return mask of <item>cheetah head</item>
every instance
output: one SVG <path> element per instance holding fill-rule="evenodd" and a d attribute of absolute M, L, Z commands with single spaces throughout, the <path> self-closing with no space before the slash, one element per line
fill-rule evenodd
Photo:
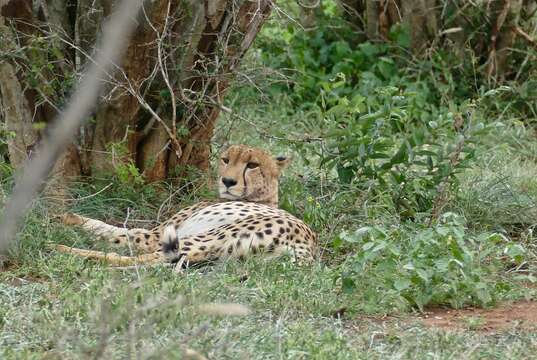
<path fill-rule="evenodd" d="M 277 207 L 278 203 L 278 179 L 282 171 L 288 164 L 289 160 L 285 156 L 272 157 L 264 151 L 258 148 L 254 148 L 244 145 L 232 145 L 222 153 L 220 160 L 218 181 L 220 198 L 231 200 L 237 200 L 264 203 Z"/>

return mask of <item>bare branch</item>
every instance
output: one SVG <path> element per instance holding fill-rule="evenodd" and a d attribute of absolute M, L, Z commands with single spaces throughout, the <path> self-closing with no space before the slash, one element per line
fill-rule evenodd
<path fill-rule="evenodd" d="M 89 67 L 70 103 L 51 128 L 50 136 L 44 140 L 37 154 L 27 163 L 15 189 L 4 210 L 4 216 L 0 225 L 0 253 L 5 252 L 16 231 L 18 222 L 38 192 L 44 184 L 45 179 L 53 165 L 69 142 L 73 139 L 76 132 L 85 119 L 90 110 L 95 103 L 102 87 L 101 79 L 112 65 L 116 61 L 128 42 L 126 40 L 136 26 L 134 19 L 143 1 L 138 0 L 124 0 L 104 28 L 102 50 L 96 54 L 96 63 Z"/>

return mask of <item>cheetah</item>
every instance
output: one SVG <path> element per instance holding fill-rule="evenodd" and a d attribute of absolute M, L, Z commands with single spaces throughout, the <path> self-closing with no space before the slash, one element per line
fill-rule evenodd
<path fill-rule="evenodd" d="M 61 252 L 69 253 L 88 258 L 103 260 L 112 265 L 122 265 L 171 263 L 182 268 L 195 264 L 204 263 L 229 258 L 242 259 L 253 254 L 262 254 L 269 257 L 275 257 L 288 253 L 292 259 L 300 263 L 311 262 L 317 255 L 317 236 L 304 222 L 278 207 L 278 198 L 279 176 L 289 161 L 286 157 L 280 156 L 273 158 L 263 150 L 245 145 L 232 145 L 221 154 L 219 161 L 218 184 L 219 202 L 202 202 L 183 209 L 166 221 L 152 229 L 127 229 L 110 225 L 101 221 L 74 214 L 63 215 L 63 223 L 69 225 L 78 225 L 98 238 L 103 238 L 116 245 L 128 245 L 138 250 L 142 254 L 137 256 L 122 256 L 114 252 L 110 253 L 68 247 L 63 245 L 57 245 L 56 249 Z"/>

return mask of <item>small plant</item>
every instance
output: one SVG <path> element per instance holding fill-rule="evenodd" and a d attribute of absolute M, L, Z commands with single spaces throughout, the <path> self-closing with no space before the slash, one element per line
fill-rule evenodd
<path fill-rule="evenodd" d="M 116 174 L 119 181 L 124 184 L 129 184 L 129 183 L 137 185 L 143 185 L 144 181 L 137 167 L 133 163 L 132 161 L 128 161 L 130 162 L 120 164 L 116 166 Z"/>
<path fill-rule="evenodd" d="M 415 218 L 421 214 L 439 213 L 438 209 L 449 192 L 456 192 L 458 182 L 455 176 L 470 164 L 475 155 L 475 145 L 480 137 L 488 128 L 472 114 L 474 105 L 469 102 L 458 106 L 451 104 L 451 108 L 437 108 L 424 105 L 425 99 L 418 93 L 391 86 L 377 88 L 370 98 L 357 94 L 351 98 L 341 97 L 332 90 L 341 86 L 336 80 L 323 97 L 323 112 L 326 124 L 324 133 L 328 150 L 321 161 L 329 169 L 334 169 L 340 183 L 371 190 L 375 193 L 389 193 L 396 212 L 403 218 Z"/>
<path fill-rule="evenodd" d="M 497 233 L 485 233 L 475 236 L 467 233 L 463 219 L 455 214 L 446 212 L 434 227 L 384 228 L 379 226 L 363 227 L 353 232 L 342 232 L 339 239 L 357 249 L 357 254 L 346 261 L 343 267 L 342 283 L 345 290 L 350 292 L 373 286 L 380 301 L 384 301 L 388 298 L 395 299 L 398 304 L 404 304 L 421 309 L 430 304 L 448 304 L 456 308 L 471 304 L 485 306 L 493 304 L 503 291 L 508 290 L 508 285 L 498 282 L 497 276 L 505 260 L 521 263 L 524 259 L 525 249 L 520 245 Z"/>
<path fill-rule="evenodd" d="M 128 150 L 123 142 L 121 143 L 115 143 L 110 145 L 109 149 L 111 156 L 111 162 L 113 166 L 114 173 L 120 183 L 124 184 L 137 185 L 144 185 L 144 180 L 138 168 L 133 162 L 128 155 Z"/>
<path fill-rule="evenodd" d="M 8 159 L 8 139 L 13 138 L 17 135 L 16 134 L 15 132 L 4 129 L 4 124 L 0 123 L 0 174 L 2 174 L 2 172 L 7 171 L 9 168 L 8 164 L 4 160 L 4 158 Z"/>
<path fill-rule="evenodd" d="M 480 316 L 472 316 L 464 318 L 464 320 L 466 327 L 470 330 L 478 330 L 483 328 L 483 327 L 486 323 L 486 319 Z"/>

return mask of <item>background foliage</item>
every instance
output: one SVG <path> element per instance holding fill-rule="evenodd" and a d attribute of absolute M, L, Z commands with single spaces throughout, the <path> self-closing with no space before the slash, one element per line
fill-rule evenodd
<path fill-rule="evenodd" d="M 466 37 L 462 48 L 455 49 L 455 42 L 445 36 L 436 38 L 419 52 L 414 51 L 412 28 L 403 21 L 392 26 L 385 38 L 369 40 L 351 22 L 343 22 L 341 4 L 326 1 L 315 10 L 314 25 L 306 29 L 300 27 L 304 10 L 292 2 L 286 11 L 296 15 L 297 22 L 283 17 L 265 26 L 249 59 L 251 65 L 269 68 L 274 75 L 263 82 L 262 93 L 241 86 L 238 97 L 229 99 L 230 106 L 248 108 L 240 113 L 278 148 L 284 144 L 296 150 L 299 160 L 295 170 L 301 174 L 300 180 L 286 179 L 282 207 L 302 216 L 322 234 L 325 242 L 325 260 L 339 264 L 341 287 L 348 293 L 367 292 L 373 303 L 402 309 L 444 303 L 458 308 L 467 304 L 490 305 L 508 295 L 517 285 L 504 277 L 506 269 L 518 268 L 517 278 L 533 280 L 533 229 L 535 225 L 536 195 L 531 175 L 512 170 L 522 164 L 530 174 L 535 170 L 534 122 L 536 118 L 536 50 L 528 40 L 520 36 L 515 39 L 503 75 L 494 77 L 489 73 L 491 48 L 482 44 L 497 26 L 494 12 L 468 4 L 461 13 L 461 1 L 445 7 L 441 17 L 444 29 L 452 29 L 464 16 Z M 532 30 L 536 19 L 523 13 L 517 26 Z M 266 101 L 262 109 L 254 108 L 248 100 L 260 97 Z"/>
<path fill-rule="evenodd" d="M 280 2 L 247 55 L 224 105 L 232 111 L 220 115 L 213 141 L 213 154 L 229 143 L 246 143 L 291 156 L 294 162 L 281 181 L 280 206 L 303 219 L 320 234 L 322 257 L 312 268 L 300 268 L 284 261 L 268 262 L 255 258 L 242 262 L 227 262 L 203 269 L 193 269 L 180 276 L 163 267 L 112 271 L 101 265 L 47 251 L 47 243 L 58 242 L 79 247 L 107 249 L 106 244 L 94 244 L 87 234 L 56 224 L 54 210 L 43 198 L 26 221 L 19 244 L 11 250 L 7 271 L 1 273 L 0 348 L 12 358 L 35 354 L 101 355 L 103 334 L 109 337 L 104 352 L 109 358 L 127 357 L 133 351 L 174 351 L 187 344 L 214 358 L 326 358 L 418 358 L 441 357 L 494 358 L 527 358 L 537 352 L 535 333 L 517 328 L 490 337 L 474 331 L 470 324 L 464 333 L 446 333 L 427 330 L 404 316 L 428 311 L 433 305 L 459 308 L 468 306 L 493 307 L 506 301 L 536 300 L 537 148 L 535 125 L 537 118 L 537 51 L 533 43 L 521 36 L 515 37 L 503 75 L 496 77 L 488 72 L 490 49 L 486 44 L 497 19 L 474 2 L 449 1 L 438 33 L 458 26 L 463 15 L 465 37 L 461 47 L 447 34 L 432 38 L 416 53 L 411 27 L 397 21 L 382 38 L 369 38 L 364 25 L 342 10 L 341 3 L 326 0 L 313 10 L 313 23 L 304 24 L 304 9 L 294 1 Z M 68 206 L 75 212 L 117 224 L 148 227 L 174 213 L 178 207 L 216 196 L 213 190 L 194 181 L 204 175 L 192 169 L 181 187 L 164 183 L 145 184 L 141 175 L 127 163 L 113 174 L 74 184 Z M 243 318 L 214 318 L 198 315 L 192 305 L 199 302 L 238 302 L 250 305 L 255 315 Z M 522 12 L 517 26 L 535 40 L 536 15 Z M 11 170 L 2 164 L 2 200 L 12 184 Z M 105 317 L 113 319 L 113 326 L 102 328 Z M 385 315 L 401 317 L 388 324 Z M 177 294 L 186 295 L 175 304 Z"/>

